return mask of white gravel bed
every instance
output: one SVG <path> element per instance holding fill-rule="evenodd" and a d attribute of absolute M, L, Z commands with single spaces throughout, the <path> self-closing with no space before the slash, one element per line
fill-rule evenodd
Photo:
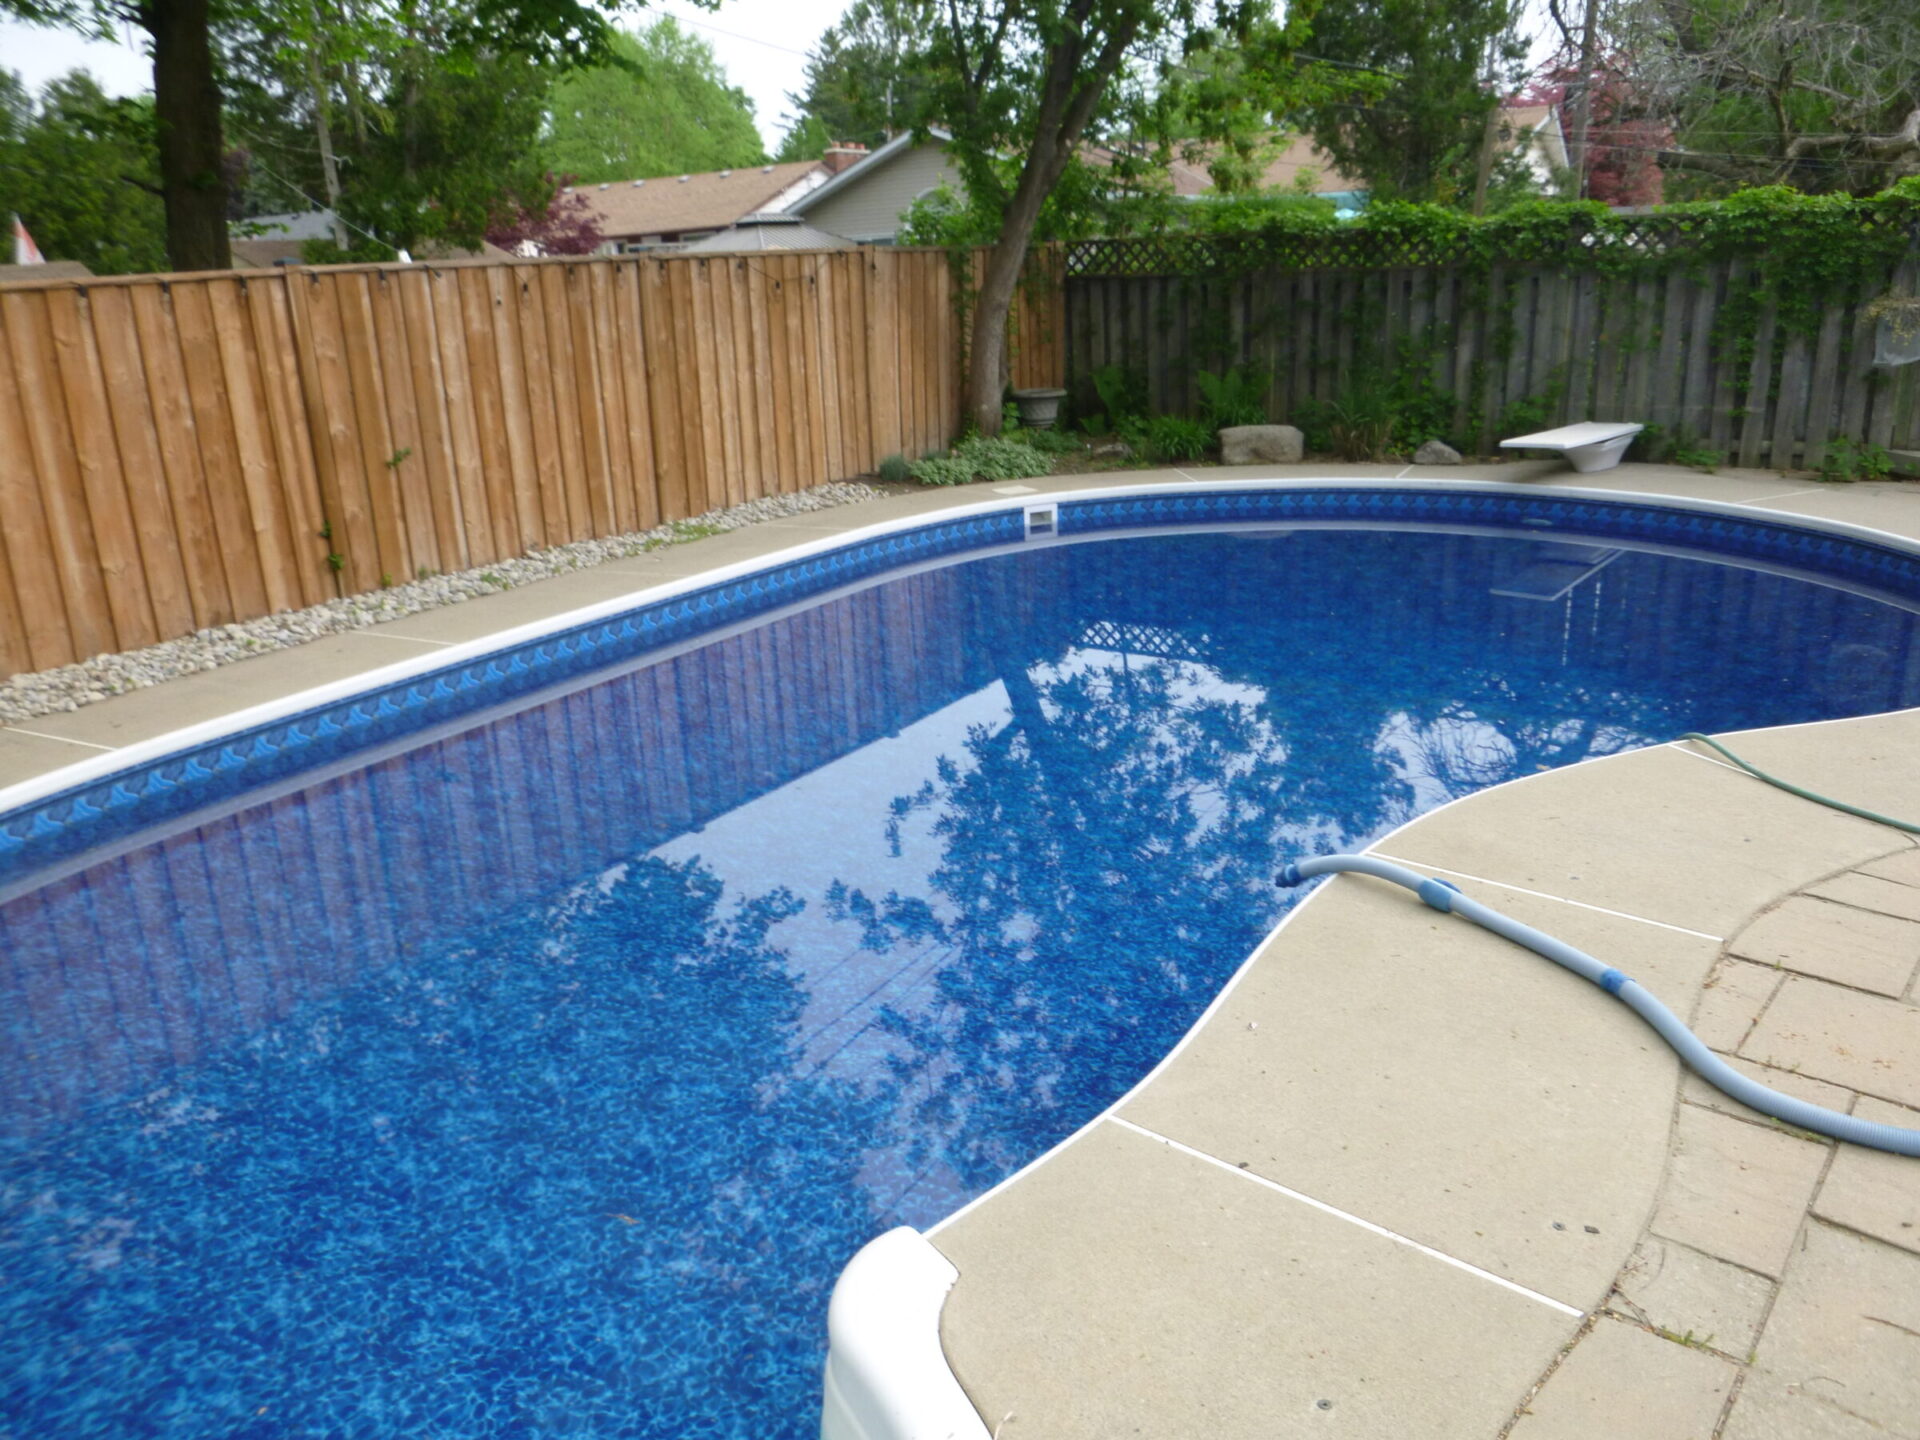
<path fill-rule="evenodd" d="M 329 635 L 358 629 L 722 531 L 875 498 L 884 493 L 860 482 L 836 482 L 801 492 L 770 496 L 641 532 L 562 545 L 453 574 L 433 576 L 297 610 L 198 631 L 192 635 L 124 653 L 99 655 L 79 663 L 13 676 L 0 685 L 0 723 L 18 722 L 49 713 L 68 712 L 108 697 Z"/>

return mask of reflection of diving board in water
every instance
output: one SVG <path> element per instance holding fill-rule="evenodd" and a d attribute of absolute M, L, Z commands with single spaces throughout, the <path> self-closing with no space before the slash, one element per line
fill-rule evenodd
<path fill-rule="evenodd" d="M 1539 432 L 1501 441 L 1501 448 L 1554 450 L 1562 452 L 1575 470 L 1584 473 L 1606 470 L 1615 467 L 1633 440 L 1644 428 L 1641 424 L 1630 422 L 1584 422 L 1547 431 Z"/>
<path fill-rule="evenodd" d="M 1534 552 L 1536 558 L 1510 579 L 1491 587 L 1491 594 L 1520 599 L 1550 601 L 1561 599 L 1582 583 L 1614 561 L 1622 552 L 1617 549 L 1595 546 L 1553 542 L 1539 545 Z"/>

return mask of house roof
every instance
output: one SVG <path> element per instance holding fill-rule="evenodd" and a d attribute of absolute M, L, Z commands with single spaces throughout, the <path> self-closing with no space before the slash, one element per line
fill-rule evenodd
<path fill-rule="evenodd" d="M 803 214 L 830 196 L 859 183 L 887 164 L 897 155 L 922 143 L 910 132 L 905 132 L 873 151 L 864 158 L 788 204 L 785 208 L 788 213 Z M 928 127 L 931 139 L 943 145 L 953 140 L 952 134 L 938 127 Z"/>
<path fill-rule="evenodd" d="M 724 228 L 746 214 L 767 208 L 777 196 L 826 169 L 819 160 L 811 160 L 682 175 L 673 175 L 568 187 L 568 193 L 586 197 L 605 236 L 622 237 Z"/>
<path fill-rule="evenodd" d="M 756 213 L 743 217 L 733 226 L 685 246 L 681 253 L 735 253 L 753 251 L 843 249 L 853 247 L 855 243 L 843 237 L 807 224 L 798 216 L 790 213 Z"/>
<path fill-rule="evenodd" d="M 1366 189 L 1366 185 L 1343 174 L 1306 134 L 1289 136 L 1280 150 L 1268 163 L 1257 183 L 1258 189 L 1292 191 L 1297 188 L 1304 173 L 1311 172 L 1311 183 L 1304 193 L 1317 194 L 1343 194 Z M 1213 183 L 1203 160 L 1188 161 L 1177 157 L 1169 168 L 1176 195 L 1191 196 L 1215 193 Z"/>

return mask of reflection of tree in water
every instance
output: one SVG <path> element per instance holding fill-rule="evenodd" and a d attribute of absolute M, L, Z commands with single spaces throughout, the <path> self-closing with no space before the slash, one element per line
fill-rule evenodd
<path fill-rule="evenodd" d="M 968 642 L 992 656 L 1011 708 L 1007 727 L 976 730 L 919 793 L 896 802 L 894 832 L 921 813 L 942 852 L 921 893 L 876 898 L 844 885 L 832 896 L 837 914 L 861 922 L 867 948 L 947 946 L 932 1003 L 888 1013 L 913 1171 L 950 1167 L 967 1191 L 991 1184 L 1116 1097 L 1161 1057 L 1280 910 L 1268 881 L 1281 855 L 1356 847 L 1446 797 L 1703 727 L 1779 722 L 1807 708 L 1796 678 L 1848 619 L 1850 601 L 1769 646 L 1747 645 L 1742 612 L 1786 582 L 1732 569 L 1626 557 L 1597 584 L 1549 602 L 1505 595 L 1490 582 L 1533 562 L 1534 543 L 1463 536 L 1304 533 L 1251 544 L 1205 535 L 1148 547 L 1053 551 L 1007 563 L 1032 568 L 1028 624 L 979 623 Z M 1159 650 L 1161 659 L 1100 660 L 1085 646 L 1130 643 Z"/>
<path fill-rule="evenodd" d="M 0 1274 L 9 1293 L 0 1364 L 14 1379 L 8 1414 L 35 1433 L 766 1435 L 769 1415 L 807 1428 L 828 1288 L 856 1238 L 875 1228 L 854 1174 L 884 1120 L 876 1101 L 800 1069 L 792 1038 L 802 1001 L 766 931 L 794 907 L 781 891 L 719 914 L 720 882 L 704 866 L 640 859 L 614 868 L 566 897 L 292 1016 L 230 1059 L 180 1074 L 170 1085 L 12 1157 L 0 1215 Z"/>
<path fill-rule="evenodd" d="M 955 952 L 938 977 L 937 1000 L 913 1015 L 892 1013 L 886 1021 L 904 1044 L 894 1068 L 905 1090 L 922 1094 L 911 1118 L 923 1137 L 911 1164 L 949 1163 L 969 1189 L 989 1184 L 1086 1117 L 1089 1098 L 1114 1095 L 1153 1063 L 1264 929 L 1277 909 L 1270 882 L 1281 797 L 1283 747 L 1253 701 L 1201 690 L 1193 666 L 1081 658 L 1054 669 L 1009 664 L 1000 671 L 1011 701 L 1012 725 L 970 732 L 965 765 L 943 759 L 936 781 L 897 805 L 896 823 L 912 810 L 930 810 L 943 855 L 927 881 L 935 900 L 891 894 L 877 902 L 854 889 L 835 893 L 840 912 L 863 921 L 869 947 L 941 939 Z"/>

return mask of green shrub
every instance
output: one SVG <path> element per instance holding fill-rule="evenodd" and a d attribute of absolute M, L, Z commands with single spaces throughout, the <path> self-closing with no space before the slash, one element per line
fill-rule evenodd
<path fill-rule="evenodd" d="M 1033 447 L 1016 439 L 971 436 L 958 443 L 948 456 L 927 458 L 912 462 L 908 467 L 913 479 L 924 485 L 960 485 L 979 480 L 1006 480 L 1043 477 L 1051 473 L 1052 463 Z"/>
<path fill-rule="evenodd" d="M 899 452 L 887 456 L 880 463 L 878 469 L 879 478 L 884 482 L 896 484 L 906 483 L 913 478 L 909 464 Z"/>
<path fill-rule="evenodd" d="M 1844 482 L 1858 480 L 1886 480 L 1891 474 L 1891 457 L 1883 447 L 1871 442 L 1857 442 L 1845 436 L 1827 443 L 1817 470 L 1819 479 L 1828 482 Z"/>
<path fill-rule="evenodd" d="M 1146 447 L 1155 458 L 1167 462 L 1193 461 L 1201 458 L 1212 441 L 1215 430 L 1205 422 L 1171 415 L 1153 417 L 1146 425 Z"/>
<path fill-rule="evenodd" d="M 1092 371 L 1091 379 L 1109 430 L 1118 434 L 1123 421 L 1130 417 L 1144 417 L 1148 408 L 1145 378 L 1137 369 L 1117 364 L 1098 366 Z"/>
<path fill-rule="evenodd" d="M 1232 366 L 1222 374 L 1203 372 L 1194 375 L 1195 382 L 1201 392 L 1203 416 L 1214 430 L 1230 427 L 1265 423 L 1267 419 L 1266 396 L 1270 378 L 1263 366 Z"/>
<path fill-rule="evenodd" d="M 1340 458 L 1349 461 L 1379 461 L 1389 457 L 1397 434 L 1399 417 L 1392 396 L 1383 389 L 1361 380 L 1340 399 L 1317 407 L 1314 415 L 1315 427 L 1324 437 L 1324 445 Z"/>
<path fill-rule="evenodd" d="M 1059 429 L 1033 429 L 1014 426 L 1004 430 L 1001 438 L 1015 440 L 1030 447 L 1044 455 L 1055 455 L 1075 453 L 1083 448 L 1081 442 L 1068 433 Z"/>

